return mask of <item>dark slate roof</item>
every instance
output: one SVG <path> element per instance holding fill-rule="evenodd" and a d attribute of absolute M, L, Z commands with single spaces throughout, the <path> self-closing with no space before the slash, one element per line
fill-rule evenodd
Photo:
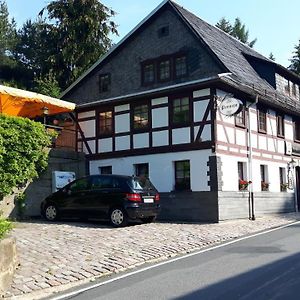
<path fill-rule="evenodd" d="M 177 4 L 170 1 L 173 6 L 179 13 L 187 24 L 194 32 L 210 49 L 217 57 L 220 61 L 228 70 L 232 74 L 222 79 L 226 83 L 253 94 L 259 94 L 263 100 L 269 104 L 281 107 L 289 110 L 295 113 L 295 107 L 300 114 L 300 101 L 296 101 L 286 95 L 275 89 L 255 71 L 246 58 L 248 55 L 253 57 L 275 65 L 279 69 L 286 69 L 278 64 L 255 51 L 255 50 L 244 44 L 218 28 L 209 24 Z"/>

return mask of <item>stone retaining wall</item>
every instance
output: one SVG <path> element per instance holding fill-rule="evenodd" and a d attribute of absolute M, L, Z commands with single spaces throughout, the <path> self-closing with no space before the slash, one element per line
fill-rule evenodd
<path fill-rule="evenodd" d="M 17 259 L 16 242 L 14 238 L 9 237 L 1 240 L 0 241 L 0 297 L 3 296 L 5 291 L 9 288 L 13 278 L 14 272 L 17 266 Z"/>

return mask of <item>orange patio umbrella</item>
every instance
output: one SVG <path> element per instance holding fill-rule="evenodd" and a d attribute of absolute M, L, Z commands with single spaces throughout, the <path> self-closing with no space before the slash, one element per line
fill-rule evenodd
<path fill-rule="evenodd" d="M 10 87 L 0 85 L 0 113 L 1 113 L 13 116 L 18 116 L 32 118 L 43 115 L 47 110 L 47 114 L 52 115 L 69 112 L 73 111 L 75 108 L 75 104 L 70 102 L 65 101 L 55 98 L 36 93 Z"/>

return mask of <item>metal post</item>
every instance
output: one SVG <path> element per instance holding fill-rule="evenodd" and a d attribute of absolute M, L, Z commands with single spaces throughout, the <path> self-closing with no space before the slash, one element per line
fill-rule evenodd
<path fill-rule="evenodd" d="M 251 214 L 250 216 L 249 214 L 249 219 L 254 221 L 255 219 L 255 211 L 254 202 L 253 183 L 253 177 L 252 155 L 253 157 L 252 150 L 251 131 L 251 127 L 250 108 L 258 103 L 258 96 L 256 96 L 256 98 L 255 102 L 250 104 L 247 108 L 248 116 L 248 131 L 247 129 L 248 137 L 248 146 L 249 150 L 248 157 L 248 164 L 249 168 L 248 173 L 248 181 L 251 181 L 251 184 L 247 185 L 249 186 L 249 202 L 251 209 L 249 209 L 249 211 Z"/>

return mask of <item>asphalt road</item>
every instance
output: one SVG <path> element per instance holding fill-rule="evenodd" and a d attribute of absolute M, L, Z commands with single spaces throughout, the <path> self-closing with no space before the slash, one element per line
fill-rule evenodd
<path fill-rule="evenodd" d="M 295 224 L 289 227 L 247 239 L 206 252 L 198 254 L 169 263 L 104 284 L 98 287 L 64 299 L 83 300 L 103 299 L 107 300 L 118 299 L 130 300 L 153 299 L 220 299 L 224 300 L 245 299 L 265 300 L 276 299 L 300 299 L 300 224 Z"/>

